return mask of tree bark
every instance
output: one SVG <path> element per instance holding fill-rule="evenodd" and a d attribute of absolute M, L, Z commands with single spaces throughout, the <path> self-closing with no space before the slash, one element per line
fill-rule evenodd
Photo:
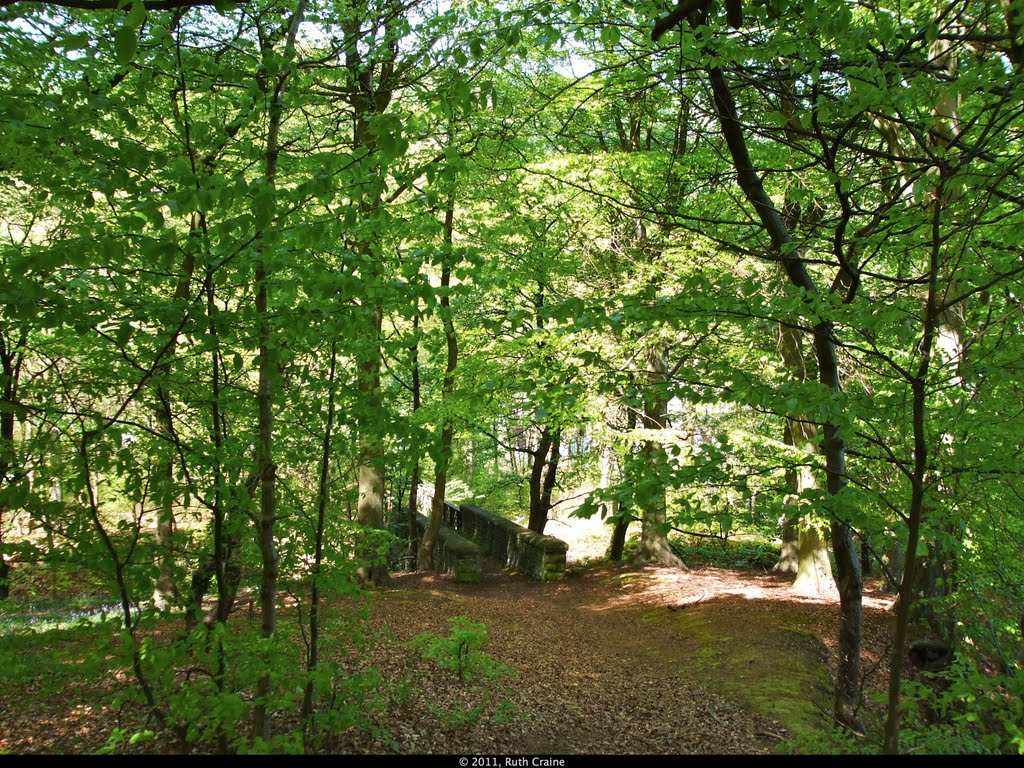
<path fill-rule="evenodd" d="M 723 73 L 718 67 L 710 66 L 707 70 L 722 134 L 730 153 L 741 190 L 756 212 L 791 284 L 813 295 L 819 292 L 779 213 L 766 193 L 751 161 L 731 91 Z M 840 595 L 840 657 L 837 676 L 834 716 L 839 723 L 855 730 L 863 729 L 859 712 L 861 701 L 862 580 L 859 561 L 849 524 L 839 518 L 831 523 L 832 544 L 837 566 L 836 579 Z M 841 391 L 833 325 L 827 318 L 816 317 L 812 331 L 820 384 L 837 394 Z M 839 495 L 846 481 L 845 443 L 842 435 L 833 422 L 827 420 L 823 425 L 823 439 L 819 447 L 826 460 L 827 489 L 830 495 Z"/>
<path fill-rule="evenodd" d="M 369 312 L 368 340 L 370 349 L 364 351 L 364 357 L 359 366 L 359 389 L 364 405 L 358 418 L 359 439 L 358 495 L 356 518 L 361 525 L 377 530 L 384 529 L 384 476 L 385 468 L 383 439 L 381 435 L 382 407 L 380 385 L 380 337 L 384 310 L 377 304 L 368 308 Z M 362 548 L 359 555 L 364 561 L 357 569 L 357 578 L 364 587 L 381 586 L 387 581 L 387 571 L 384 565 L 376 561 L 376 553 L 368 548 Z"/>
<path fill-rule="evenodd" d="M 382 427 L 384 420 L 380 389 L 381 339 L 383 308 L 380 299 L 374 299 L 363 306 L 366 313 L 365 347 L 359 355 L 359 391 L 363 407 L 357 420 L 359 449 L 357 521 L 368 528 L 384 529 L 384 491 L 385 457 Z M 355 9 L 343 25 L 345 37 L 345 66 L 347 73 L 347 98 L 353 112 L 353 147 L 366 151 L 370 163 L 379 152 L 372 129 L 373 120 L 387 109 L 393 94 L 392 77 L 397 49 L 393 42 L 380 51 L 381 57 L 364 58 L 362 50 L 365 21 Z M 357 578 L 364 587 L 385 585 L 388 578 L 386 564 L 375 562 L 377 555 L 368 548 L 362 548 L 359 555 L 365 562 L 357 568 Z M 380 279 L 380 242 L 372 236 L 362 235 L 362 241 L 356 244 L 365 263 L 366 275 L 371 284 Z M 376 187 L 360 197 L 358 206 L 362 216 L 369 217 L 383 205 L 380 189 Z M 389 36 L 401 16 L 396 14 L 381 21 L 385 36 Z"/>
<path fill-rule="evenodd" d="M 900 721 L 899 700 L 908 628 L 917 585 L 916 573 L 918 565 L 917 550 L 924 513 L 929 453 L 926 429 L 927 409 L 927 381 L 935 339 L 938 329 L 938 278 L 941 261 L 941 226 L 943 187 L 941 180 L 932 205 L 932 242 L 928 273 L 928 289 L 916 372 L 911 380 L 913 439 L 913 468 L 910 476 L 911 490 L 910 506 L 905 520 L 908 532 L 904 561 L 904 572 L 900 587 L 890 669 L 889 694 L 883 748 L 884 754 L 898 754 Z"/>
<path fill-rule="evenodd" d="M 18 389 L 21 367 L 21 354 L 14 349 L 21 344 L 12 344 L 6 334 L 0 331 L 0 362 L 3 372 L 3 402 L 7 405 L 0 413 L 0 483 L 6 485 L 17 481 L 17 475 L 14 437 L 15 429 L 15 408 L 17 404 Z M 10 592 L 10 566 L 3 552 L 0 550 L 0 599 L 8 599 Z M 0 504 L 0 544 L 3 544 L 5 505 Z"/>
<path fill-rule="evenodd" d="M 634 561 L 637 565 L 651 565 L 681 566 L 683 561 L 673 552 L 668 542 L 667 529 L 666 491 L 660 482 L 647 500 L 641 518 L 642 523 L 640 546 Z M 663 430 L 668 427 L 667 404 L 663 390 L 667 377 L 668 369 L 664 349 L 654 345 L 649 347 L 647 356 L 648 394 L 645 403 L 643 423 L 646 430 Z M 661 442 L 649 438 L 644 444 L 643 450 L 650 473 L 657 473 L 660 460 L 657 455 L 662 449 Z"/>
<path fill-rule="evenodd" d="M 254 267 L 255 305 L 257 319 L 259 359 L 257 393 L 258 426 L 257 463 L 260 475 L 260 505 L 257 520 L 257 530 L 262 569 L 260 592 L 262 636 L 269 639 L 276 634 L 276 602 L 278 571 L 278 558 L 275 535 L 276 505 L 276 469 L 273 451 L 273 409 L 278 349 L 271 334 L 269 306 L 269 288 L 270 278 L 264 242 L 265 233 L 260 231 L 257 239 L 260 243 Z M 297 33 L 303 21 L 307 0 L 299 0 L 290 21 L 282 64 L 267 69 L 277 72 L 271 97 L 268 124 L 265 183 L 273 190 L 276 181 L 280 150 L 279 135 L 283 118 L 285 86 L 292 68 Z M 254 715 L 254 735 L 269 743 L 271 731 L 267 708 L 271 677 L 268 670 L 257 682 Z M 262 52 L 265 60 L 271 57 L 272 51 L 266 48 Z"/>
<path fill-rule="evenodd" d="M 418 448 L 411 472 L 411 481 L 407 513 L 407 534 L 409 543 L 407 552 L 411 563 L 415 564 L 418 552 L 419 535 L 417 522 L 419 499 L 418 489 L 420 482 L 420 453 Z M 417 298 L 417 311 L 413 319 L 413 331 L 414 339 L 412 347 L 411 375 L 412 381 L 412 411 L 414 415 L 421 408 L 421 392 L 420 371 L 418 354 L 419 312 L 419 302 Z"/>
<path fill-rule="evenodd" d="M 174 472 L 175 462 L 172 453 L 169 449 L 162 472 L 166 486 L 163 491 L 158 512 L 156 540 L 159 556 L 159 571 L 152 597 L 154 608 L 166 611 L 181 600 L 174 578 L 175 555 L 172 544 L 174 524 Z M 170 400 L 170 394 L 163 381 L 159 381 L 156 388 L 157 400 L 157 421 L 169 445 L 177 444 Z M 189 297 L 195 266 L 194 253 L 190 251 L 183 257 L 181 270 L 173 295 L 176 304 L 184 303 Z M 162 380 L 170 376 L 178 337 L 173 327 L 164 327 L 171 338 L 166 354 L 166 360 L 158 368 Z M 190 225 L 190 239 L 195 240 L 200 230 L 199 215 L 194 212 Z"/>
<path fill-rule="evenodd" d="M 623 555 L 624 547 L 629 526 L 634 518 L 627 516 L 623 516 L 618 519 L 613 529 L 609 551 L 609 559 L 614 562 L 621 562 Z"/>
<path fill-rule="evenodd" d="M 444 227 L 444 258 L 441 277 L 440 313 L 444 329 L 447 353 L 445 374 L 442 385 L 442 399 L 446 401 L 453 396 L 455 384 L 455 374 L 458 362 L 458 346 L 449 297 L 454 256 L 452 252 L 454 220 L 454 193 L 450 193 L 446 209 Z M 435 466 L 435 478 L 430 520 L 419 547 L 417 566 L 418 570 L 428 570 L 432 567 L 434 546 L 442 523 L 448 470 L 455 424 L 450 416 L 446 416 L 442 428 L 439 450 Z"/>
<path fill-rule="evenodd" d="M 314 674 L 317 670 L 319 661 L 320 609 L 320 575 L 322 566 L 326 511 L 328 502 L 330 458 L 335 414 L 335 384 L 337 353 L 337 342 L 332 340 L 331 347 L 328 382 L 327 419 L 323 436 L 317 499 L 317 520 L 314 538 L 314 560 L 311 572 L 311 585 L 309 627 L 310 631 L 307 658 L 307 673 L 309 677 L 305 687 L 302 708 L 303 716 L 308 717 L 313 714 Z"/>

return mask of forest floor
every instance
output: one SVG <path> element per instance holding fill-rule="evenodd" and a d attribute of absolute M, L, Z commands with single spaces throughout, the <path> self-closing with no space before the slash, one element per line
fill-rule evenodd
<path fill-rule="evenodd" d="M 377 697 L 379 731 L 353 729 L 320 743 L 319 750 L 334 753 L 592 754 L 597 753 L 685 754 L 774 753 L 785 740 L 829 725 L 830 673 L 835 667 L 838 608 L 836 598 L 795 596 L 784 577 L 719 569 L 600 567 L 574 569 L 562 581 L 540 583 L 491 565 L 480 585 L 457 585 L 446 575 L 415 573 L 399 575 L 368 600 L 370 651 L 349 657 L 349 668 L 376 667 L 387 682 Z M 22 655 L 25 666 L 0 691 L 0 752 L 82 753 L 101 748 L 115 725 L 132 726 L 130 710 L 115 711 L 111 700 L 127 679 L 75 668 L 75 649 L 52 647 Z M 504 682 L 460 681 L 456 673 L 424 659 L 412 642 L 421 632 L 448 637 L 452 615 L 487 625 L 488 641 L 479 651 L 513 671 Z M 881 690 L 888 651 L 891 597 L 868 590 L 865 596 L 864 659 L 867 688 Z M 130 750 L 165 751 L 174 747 L 160 737 Z"/>
<path fill-rule="evenodd" d="M 792 595 L 787 577 L 717 569 L 601 567 L 578 571 L 561 581 L 544 584 L 492 567 L 480 585 L 457 585 L 444 575 L 416 573 L 396 577 L 392 589 L 375 595 L 370 607 L 371 622 L 400 644 L 421 632 L 447 634 L 447 617 L 457 615 L 487 625 L 489 640 L 483 651 L 517 672 L 504 697 L 519 715 L 497 728 L 487 716 L 470 723 L 439 723 L 436 711 L 458 711 L 461 702 L 474 702 L 453 673 L 430 675 L 431 685 L 392 719 L 389 736 L 400 752 L 571 754 L 618 753 L 657 754 L 776 753 L 781 742 L 830 726 L 831 674 L 837 660 L 838 603 L 835 598 Z M 868 688 L 883 690 L 891 617 L 886 610 L 892 598 L 869 590 L 865 595 L 864 660 Z M 386 751 L 385 741 L 357 737 L 331 746 L 340 751 Z M 394 654 L 379 663 L 397 669 L 410 662 Z"/>

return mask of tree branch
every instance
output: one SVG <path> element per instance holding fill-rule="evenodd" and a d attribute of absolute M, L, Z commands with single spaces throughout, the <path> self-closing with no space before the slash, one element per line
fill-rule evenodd
<path fill-rule="evenodd" d="M 26 4 L 87 10 L 114 10 L 125 9 L 131 4 L 131 0 L 0 0 L 0 9 L 18 5 Z M 217 0 L 141 0 L 145 8 L 149 11 L 157 11 L 183 9 L 205 6 L 211 6 L 217 4 Z M 224 3 L 234 5 L 244 5 L 248 0 L 220 0 Z"/>

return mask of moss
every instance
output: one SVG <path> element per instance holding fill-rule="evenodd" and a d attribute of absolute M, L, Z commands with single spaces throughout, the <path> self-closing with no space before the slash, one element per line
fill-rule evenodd
<path fill-rule="evenodd" d="M 829 681 L 824 647 L 814 634 L 788 626 L 784 616 L 772 617 L 758 616 L 756 623 L 744 611 L 723 610 L 721 604 L 696 605 L 683 611 L 654 610 L 643 615 L 643 620 L 669 632 L 681 641 L 673 643 L 678 664 L 692 676 L 696 670 L 698 680 L 707 687 L 739 702 L 752 711 L 778 720 L 792 736 L 808 734 L 827 726 L 824 713 L 828 711 Z"/>
<path fill-rule="evenodd" d="M 617 585 L 621 587 L 629 585 L 638 582 L 643 583 L 648 580 L 645 574 L 633 571 L 629 571 L 622 573 L 613 575 L 609 578 L 609 582 Z"/>

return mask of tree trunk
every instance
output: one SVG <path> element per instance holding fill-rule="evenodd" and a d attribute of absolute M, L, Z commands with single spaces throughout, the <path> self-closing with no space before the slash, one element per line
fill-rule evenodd
<path fill-rule="evenodd" d="M 609 549 L 609 559 L 614 562 L 620 562 L 622 559 L 626 538 L 629 526 L 633 519 L 631 516 L 623 516 L 618 519 L 613 529 L 611 541 Z"/>
<path fill-rule="evenodd" d="M 259 361 L 257 391 L 258 428 L 257 455 L 261 493 L 257 529 L 262 568 L 260 599 L 263 638 L 272 638 L 276 633 L 276 600 L 278 573 L 278 558 L 275 535 L 276 505 L 276 469 L 273 451 L 273 411 L 277 350 L 270 330 L 269 285 L 271 276 L 268 270 L 264 240 L 266 233 L 259 230 L 256 241 L 260 243 L 254 267 L 255 303 L 258 332 Z M 277 72 L 271 97 L 268 124 L 265 180 L 271 191 L 275 186 L 280 153 L 279 134 L 283 118 L 285 85 L 291 72 L 297 34 L 303 20 L 307 0 L 299 0 L 290 21 L 282 63 L 276 63 L 267 70 Z M 256 706 L 254 710 L 254 735 L 269 743 L 271 732 L 267 709 L 271 678 L 268 670 L 259 679 L 256 689 Z M 261 50 L 265 62 L 274 55 L 268 47 Z"/>
<path fill-rule="evenodd" d="M 903 576 L 904 569 L 903 556 L 903 552 L 897 539 L 894 536 L 890 541 L 886 552 L 882 560 L 885 567 L 886 583 L 886 591 L 898 593 Z"/>
<path fill-rule="evenodd" d="M 157 522 L 156 542 L 159 555 L 159 571 L 152 597 L 154 608 L 165 611 L 181 601 L 174 577 L 175 555 L 173 548 L 174 510 L 175 497 L 174 488 L 174 472 L 175 462 L 172 451 L 169 446 L 163 469 L 165 487 L 161 493 Z M 170 446 L 177 444 L 169 393 L 164 383 L 160 381 L 156 388 L 157 400 L 156 415 L 160 430 Z M 195 266 L 194 253 L 190 250 L 183 258 L 182 267 L 173 296 L 175 303 L 181 306 L 189 299 Z M 160 377 L 165 380 L 170 376 L 179 335 L 169 326 L 164 330 L 171 335 L 166 354 L 166 361 L 159 366 Z M 193 213 L 190 225 L 190 240 L 195 240 L 200 233 L 200 218 L 198 213 Z"/>
<path fill-rule="evenodd" d="M 382 409 L 381 405 L 380 372 L 381 360 L 380 343 L 383 315 L 382 307 L 378 304 L 369 308 L 368 349 L 359 367 L 359 388 L 364 406 L 358 419 L 359 440 L 358 495 L 356 518 L 361 525 L 378 530 L 384 528 L 384 443 L 381 433 Z M 364 561 L 357 569 L 357 578 L 364 587 L 381 586 L 387 582 L 386 566 L 376 560 L 377 554 L 368 548 L 362 548 L 359 555 Z"/>
<path fill-rule="evenodd" d="M 15 430 L 15 409 L 18 403 L 18 385 L 21 371 L 22 357 L 20 349 L 26 339 L 25 332 L 21 333 L 20 339 L 13 341 L 0 328 L 0 363 L 3 373 L 3 401 L 6 406 L 0 413 L 0 484 L 7 485 L 18 481 L 20 473 L 17 467 L 14 438 Z M 4 554 L 0 549 L 0 599 L 8 599 L 10 592 L 10 578 L 11 570 Z M 5 531 L 4 515 L 8 511 L 4 504 L 0 503 L 0 543 L 2 545 Z"/>
<path fill-rule="evenodd" d="M 853 543 L 851 526 L 843 520 L 836 519 L 831 523 L 832 543 L 837 565 L 836 579 L 840 594 L 841 618 L 834 716 L 839 723 L 855 730 L 863 730 L 859 713 L 861 697 L 862 581 L 859 558 Z M 819 293 L 802 256 L 796 249 L 779 213 L 766 193 L 750 158 L 732 94 L 722 71 L 712 65 L 707 70 L 722 134 L 730 153 L 740 187 L 755 210 L 791 283 L 813 295 Z M 812 331 L 820 383 L 837 394 L 841 391 L 839 371 L 832 323 L 828 319 L 816 317 Z M 820 447 L 826 461 L 827 491 L 834 496 L 839 494 L 846 482 L 845 441 L 835 425 L 829 421 L 823 424 L 823 438 Z M 841 265 L 844 271 L 850 267 Z"/>
<path fill-rule="evenodd" d="M 449 400 L 454 392 L 456 370 L 458 362 L 458 346 L 449 297 L 453 256 L 452 252 L 454 219 L 454 193 L 449 193 L 444 225 L 445 241 L 445 252 L 441 278 L 440 313 L 444 329 L 447 351 L 445 374 L 442 385 L 442 400 Z M 419 547 L 417 567 L 420 571 L 432 569 L 434 545 L 442 523 L 448 469 L 450 461 L 454 427 L 453 419 L 448 415 L 444 420 L 440 440 L 440 449 L 435 466 L 435 479 L 430 520 Z"/>
<path fill-rule="evenodd" d="M 532 461 L 529 481 L 530 505 L 528 524 L 528 529 L 542 535 L 547 522 L 550 504 L 550 490 L 545 498 L 544 488 L 546 483 L 546 474 L 553 479 L 553 475 L 549 469 L 549 462 L 553 460 L 557 469 L 557 459 L 551 456 L 553 447 L 557 452 L 560 432 L 556 429 L 553 434 L 547 426 L 542 428 L 540 438 L 536 449 L 529 451 Z"/>
<path fill-rule="evenodd" d="M 671 550 L 667 536 L 666 492 L 663 484 L 657 483 L 643 510 L 640 547 L 633 563 L 639 565 L 681 566 L 683 561 Z M 664 430 L 668 427 L 667 404 L 664 392 L 668 369 L 664 350 L 656 346 L 650 346 L 647 357 L 648 389 L 644 412 L 644 427 L 649 430 Z M 644 444 L 643 450 L 651 475 L 658 475 L 660 460 L 656 455 L 662 451 L 661 442 L 649 438 Z"/>
<path fill-rule="evenodd" d="M 775 572 L 796 572 L 792 587 L 795 593 L 812 595 L 835 591 L 826 538 L 823 531 L 802 519 L 800 512 L 801 499 L 806 492 L 816 490 L 818 486 L 813 469 L 802 460 L 786 472 L 787 494 L 785 501 L 795 511 L 786 513 L 783 534 L 783 549 Z M 808 378 L 801 335 L 790 322 L 779 322 L 777 349 L 783 364 L 797 382 L 806 383 Z M 817 432 L 814 424 L 800 414 L 787 414 L 784 436 L 786 444 L 809 456 L 817 453 Z M 788 532 L 790 542 L 785 541 Z"/>
<path fill-rule="evenodd" d="M 311 585 L 309 627 L 310 631 L 307 658 L 307 673 L 309 677 L 305 687 L 302 708 L 303 716 L 308 717 L 313 714 L 314 674 L 318 668 L 320 623 L 319 619 L 320 603 L 320 576 L 322 565 L 326 510 L 328 501 L 330 456 L 332 445 L 332 436 L 335 413 L 335 384 L 337 353 L 337 342 L 332 340 L 329 369 L 328 386 L 327 419 L 323 436 L 317 499 L 317 520 L 314 538 L 314 560 L 311 572 Z"/>
<path fill-rule="evenodd" d="M 363 405 L 358 421 L 359 451 L 357 521 L 368 528 L 384 529 L 384 491 L 385 457 L 382 431 L 384 415 L 381 405 L 380 369 L 382 364 L 381 335 L 384 308 L 378 298 L 365 303 L 367 327 L 365 332 L 366 346 L 359 355 L 359 391 Z M 344 23 L 347 98 L 352 110 L 352 138 L 354 148 L 367 151 L 368 158 L 373 158 L 379 151 L 373 129 L 374 119 L 386 111 L 393 94 L 392 77 L 397 49 L 394 45 L 382 50 L 382 58 L 364 59 L 362 50 L 365 20 L 358 13 L 366 8 L 356 8 Z M 363 586 L 381 586 L 388 580 L 386 565 L 376 561 L 377 554 L 364 547 L 357 555 L 366 561 L 357 568 L 357 578 Z M 367 233 L 358 245 L 363 259 L 366 278 L 372 284 L 381 279 L 381 242 Z M 383 205 L 381 191 L 376 187 L 359 198 L 359 211 L 367 219 Z M 393 26 L 403 21 L 400 13 L 388 17 L 382 24 L 384 35 L 394 34 Z M 384 175 L 386 166 L 377 170 Z"/>
<path fill-rule="evenodd" d="M 916 554 L 924 515 L 929 453 L 926 428 L 927 410 L 927 383 L 933 348 L 938 329 L 938 279 L 941 262 L 942 233 L 941 229 L 943 182 L 941 178 L 932 202 L 932 239 L 928 273 L 928 291 L 924 312 L 924 322 L 920 339 L 917 369 L 911 381 L 913 436 L 913 468 L 910 476 L 911 498 L 906 520 L 908 532 L 904 561 L 905 569 L 900 587 L 890 669 L 888 708 L 884 736 L 883 750 L 885 754 L 899 754 L 900 690 L 908 630 L 917 584 L 916 572 L 918 561 Z"/>
<path fill-rule="evenodd" d="M 781 574 L 796 574 L 799 569 L 799 545 L 800 539 L 799 518 L 797 514 L 787 511 L 781 520 L 782 528 L 781 546 L 779 559 L 773 568 L 773 572 Z M 789 477 L 791 473 L 787 472 L 787 491 L 789 486 Z"/>
<path fill-rule="evenodd" d="M 561 451 L 561 440 L 562 430 L 558 427 L 553 435 L 540 492 L 537 518 L 541 528 L 537 532 L 543 534 L 543 530 L 549 517 L 552 506 L 552 496 L 556 480 Z"/>
<path fill-rule="evenodd" d="M 836 587 L 829 558 L 827 543 L 824 535 L 816 525 L 802 525 L 799 532 L 799 566 L 792 588 L 796 594 L 817 595 L 830 592 L 834 594 Z"/>
<path fill-rule="evenodd" d="M 417 518 L 419 510 L 420 458 L 420 452 L 418 446 L 411 473 L 411 481 L 408 505 L 407 525 L 408 547 L 407 553 L 411 563 L 415 566 L 418 551 L 419 537 Z M 413 332 L 414 338 L 412 349 L 411 375 L 412 379 L 412 411 L 414 415 L 421 408 L 421 393 L 420 370 L 418 359 L 419 302 L 417 299 L 417 311 L 413 319 Z"/>

